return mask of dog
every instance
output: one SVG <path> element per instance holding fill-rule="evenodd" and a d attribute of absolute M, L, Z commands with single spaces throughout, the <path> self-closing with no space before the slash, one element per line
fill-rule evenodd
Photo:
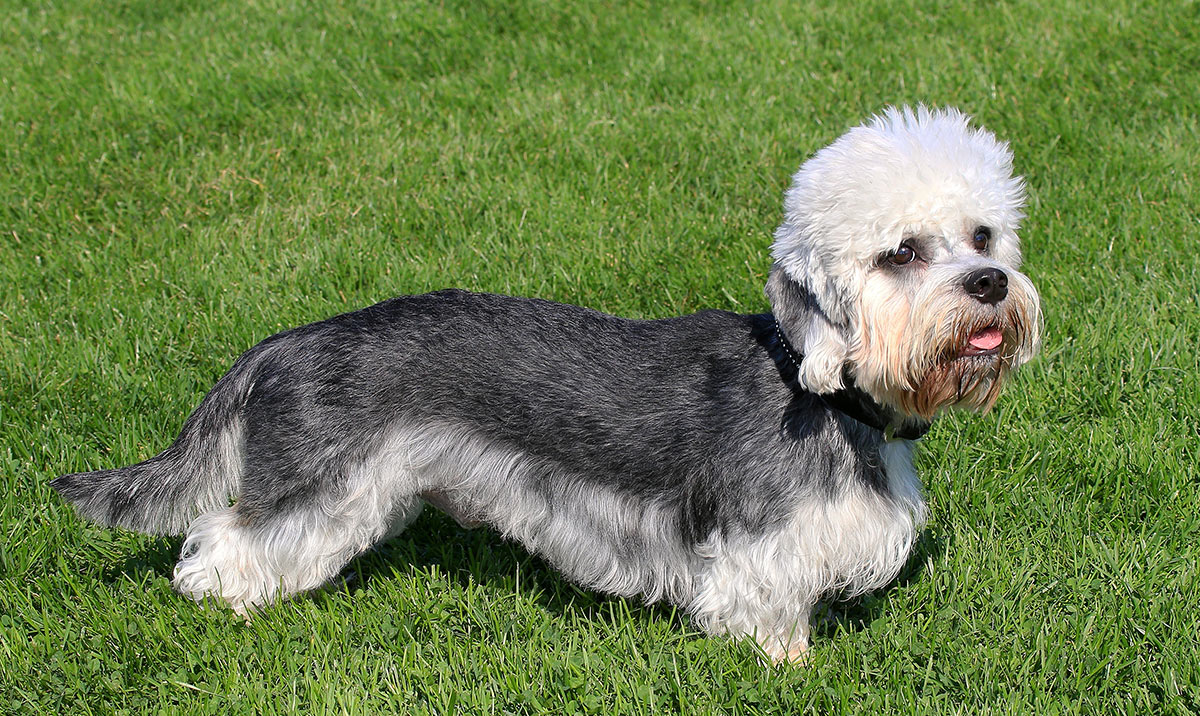
<path fill-rule="evenodd" d="M 399 298 L 271 336 L 243 354 L 184 422 L 178 438 L 160 454 L 131 467 L 66 475 L 51 484 L 88 519 L 143 532 L 185 535 L 173 584 L 194 599 L 216 598 L 241 613 L 324 584 L 358 554 L 398 534 L 430 503 L 466 526 L 489 525 L 588 589 L 680 605 L 708 633 L 752 638 L 775 661 L 800 661 L 808 648 L 812 610 L 822 598 L 851 596 L 889 584 L 905 563 L 928 510 L 913 462 L 914 443 L 944 408 L 989 409 L 1011 370 L 1030 360 L 1038 349 L 1042 322 L 1038 293 L 1022 272 L 1017 232 L 1025 196 L 1008 147 L 956 109 L 888 108 L 803 162 L 785 196 L 783 221 L 775 232 L 766 289 L 772 313 L 745 315 L 713 310 L 663 320 L 627 320 L 569 304 L 450 290 Z"/>

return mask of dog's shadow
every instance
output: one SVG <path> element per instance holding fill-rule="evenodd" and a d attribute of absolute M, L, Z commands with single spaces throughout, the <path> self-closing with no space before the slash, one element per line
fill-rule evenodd
<path fill-rule="evenodd" d="M 890 602 L 895 595 L 920 579 L 928 564 L 939 561 L 944 555 L 953 536 L 946 533 L 938 534 L 928 527 L 920 531 L 907 561 L 895 579 L 884 587 L 852 598 L 828 600 L 819 605 L 814 616 L 812 632 L 814 637 L 824 640 L 835 639 L 840 632 L 857 632 L 867 629 L 870 624 L 887 612 Z"/>
<path fill-rule="evenodd" d="M 666 604 L 644 604 L 636 599 L 627 600 L 620 610 L 602 608 L 620 599 L 573 585 L 542 560 L 486 528 L 466 530 L 435 510 L 429 510 L 407 531 L 373 551 L 357 558 L 343 572 L 340 588 L 349 590 L 368 589 L 378 580 L 395 580 L 405 564 L 416 579 L 435 568 L 444 578 L 466 588 L 473 582 L 506 593 L 517 592 L 560 617 L 572 613 L 594 620 L 612 620 L 625 615 L 648 620 L 667 620 L 684 629 L 696 630 L 683 612 Z M 860 632 L 885 613 L 894 594 L 921 579 L 927 565 L 939 561 L 948 548 L 952 536 L 925 528 L 919 533 L 911 554 L 899 575 L 887 586 L 850 599 L 829 599 L 817 607 L 813 627 L 813 636 L 826 641 L 836 637 L 839 632 Z"/>
<path fill-rule="evenodd" d="M 401 534 L 358 556 L 323 587 L 307 595 L 319 603 L 329 601 L 339 592 L 353 593 L 371 589 L 378 583 L 407 578 L 424 579 L 432 575 L 466 589 L 473 583 L 501 593 L 516 593 L 559 615 L 574 613 L 589 619 L 615 619 L 618 612 L 646 619 L 663 619 L 685 624 L 687 619 L 672 607 L 629 600 L 620 610 L 604 609 L 604 605 L 619 604 L 621 599 L 578 587 L 563 578 L 543 560 L 486 528 L 462 529 L 450 518 L 434 510 L 427 510 L 418 520 Z M 182 537 L 151 537 L 122 559 L 108 561 L 97 576 L 106 584 L 128 579 L 141 585 L 157 578 L 170 579 L 183 541 Z"/>
<path fill-rule="evenodd" d="M 335 598 L 337 592 L 353 593 L 409 575 L 414 579 L 426 578 L 432 572 L 465 590 L 473 584 L 501 593 L 517 593 L 555 614 L 610 622 L 626 618 L 670 622 L 682 630 L 697 631 L 681 611 L 666 604 L 644 604 L 635 599 L 626 600 L 618 610 L 604 607 L 620 603 L 620 599 L 578 587 L 562 577 L 545 562 L 487 528 L 465 530 L 440 512 L 428 510 L 406 531 L 351 561 L 336 579 L 311 595 L 318 603 Z M 840 632 L 859 632 L 885 613 L 894 594 L 920 579 L 928 564 L 942 558 L 953 536 L 926 528 L 919 534 L 910 557 L 896 579 L 883 588 L 846 600 L 833 599 L 817 606 L 812 635 L 823 641 L 835 639 Z M 177 538 L 154 538 L 145 547 L 104 571 L 103 579 L 110 582 L 122 576 L 139 581 L 170 575 L 182 541 Z"/>
<path fill-rule="evenodd" d="M 489 528 L 463 529 L 449 517 L 428 508 L 417 521 L 398 536 L 353 560 L 332 585 L 332 589 L 352 592 L 371 589 L 377 582 L 404 578 L 406 572 L 414 579 L 426 578 L 431 572 L 465 590 L 474 584 L 499 593 L 516 593 L 559 616 L 575 615 L 592 620 L 614 620 L 627 615 L 646 620 L 668 620 L 686 626 L 686 617 L 669 605 L 643 603 L 635 599 L 628 600 L 618 609 L 608 609 L 606 605 L 621 604 L 620 599 L 579 587 L 563 578 L 547 563 L 518 544 L 505 540 Z"/>

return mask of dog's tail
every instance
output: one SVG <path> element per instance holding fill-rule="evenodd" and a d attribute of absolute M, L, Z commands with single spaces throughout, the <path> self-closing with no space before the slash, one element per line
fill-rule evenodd
<path fill-rule="evenodd" d="M 50 484 L 86 518 L 104 524 L 154 534 L 180 534 L 197 514 L 226 506 L 237 489 L 242 469 L 243 430 L 241 413 L 263 357 L 261 344 L 243 355 L 215 385 L 185 422 L 174 443 L 155 457 L 129 467 L 63 475 Z"/>

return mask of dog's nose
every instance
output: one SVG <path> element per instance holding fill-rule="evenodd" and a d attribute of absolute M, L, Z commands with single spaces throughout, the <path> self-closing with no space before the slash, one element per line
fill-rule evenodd
<path fill-rule="evenodd" d="M 974 271 L 965 277 L 963 281 L 963 286 L 967 293 L 983 303 L 988 304 L 994 304 L 1003 300 L 1007 294 L 1008 279 L 1006 274 L 998 268 L 990 267 Z"/>

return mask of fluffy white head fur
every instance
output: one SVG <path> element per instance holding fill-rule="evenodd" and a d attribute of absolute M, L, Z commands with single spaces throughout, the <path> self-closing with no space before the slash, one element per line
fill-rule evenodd
<path fill-rule="evenodd" d="M 802 165 L 785 196 L 785 217 L 775 234 L 772 252 L 777 268 L 806 292 L 815 307 L 804 313 L 804 325 L 788 326 L 790 337 L 805 356 L 799 378 L 802 386 L 822 394 L 841 388 L 843 371 L 848 366 L 859 384 L 878 399 L 910 414 L 929 414 L 951 403 L 985 408 L 995 397 L 995 387 L 1005 372 L 1036 353 L 1040 323 L 1037 295 L 1031 283 L 1017 272 L 1021 259 L 1017 234 L 1024 198 L 1023 181 L 1012 174 L 1012 152 L 989 131 L 971 127 L 967 116 L 954 109 L 939 110 L 892 108 L 851 130 Z M 1009 297 L 993 307 L 969 297 L 960 284 L 968 272 L 987 266 L 1000 267 L 1009 278 Z M 1001 328 L 1005 340 L 996 361 L 958 361 L 971 332 L 990 326 Z M 918 262 L 901 268 L 885 260 L 906 241 L 917 249 Z M 972 236 L 983 226 L 991 236 L 984 251 L 972 244 Z M 941 371 L 938 387 L 930 383 L 930 376 Z M 952 380 L 967 381 L 950 391 Z"/>

